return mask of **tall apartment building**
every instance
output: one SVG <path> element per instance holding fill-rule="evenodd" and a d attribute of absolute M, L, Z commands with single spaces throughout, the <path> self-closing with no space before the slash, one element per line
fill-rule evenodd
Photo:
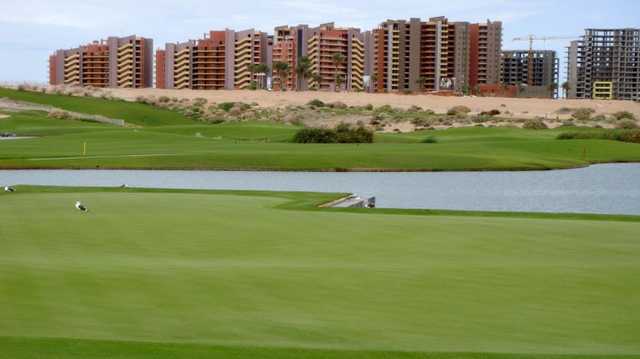
<path fill-rule="evenodd" d="M 608 88 L 607 92 L 615 99 L 624 100 L 640 100 L 640 29 L 626 28 L 624 29 L 586 29 L 584 34 L 580 40 L 571 43 L 569 48 L 568 73 L 568 84 L 576 90 L 569 90 L 569 98 L 591 98 L 598 97 L 597 93 L 600 88 Z"/>
<path fill-rule="evenodd" d="M 450 22 L 444 17 L 435 17 L 425 21 L 415 18 L 408 20 L 387 20 L 372 32 L 373 37 L 372 68 L 375 90 L 379 92 L 458 90 L 484 83 L 498 83 L 501 45 L 501 23 L 471 24 L 464 22 Z M 496 59 L 495 52 L 496 48 L 498 52 Z M 488 68 L 495 65 L 495 69 Z"/>
<path fill-rule="evenodd" d="M 287 79 L 282 83 L 277 73 L 273 72 L 273 85 L 274 89 L 279 90 L 283 86 L 288 89 L 307 89 L 307 85 L 302 83 L 297 77 L 296 68 L 298 61 L 301 57 L 306 56 L 306 31 L 309 26 L 303 25 L 294 27 L 284 26 L 276 27 L 274 33 L 274 40 L 272 52 L 272 64 L 278 62 L 282 62 L 289 65 L 290 73 Z"/>
<path fill-rule="evenodd" d="M 473 89 L 482 84 L 495 84 L 499 83 L 502 45 L 502 23 L 487 21 L 486 23 L 474 24 L 469 25 L 469 87 Z"/>
<path fill-rule="evenodd" d="M 251 86 L 252 81 L 262 80 L 259 74 L 253 73 L 251 65 L 260 64 L 267 64 L 270 53 L 270 40 L 266 34 L 252 29 L 238 32 L 228 29 L 220 31 L 211 31 L 200 40 L 191 40 L 181 43 L 167 43 L 164 50 L 156 50 L 156 84 L 157 88 L 180 89 L 213 90 L 224 89 L 245 89 Z"/>
<path fill-rule="evenodd" d="M 49 84 L 54 85 L 66 85 L 104 87 L 127 87 L 134 88 L 151 87 L 153 80 L 153 40 L 136 36 L 127 37 L 110 37 L 106 40 L 98 41 L 72 49 L 58 50 L 49 57 Z"/>
<path fill-rule="evenodd" d="M 273 51 L 273 63 L 278 61 L 288 63 L 291 70 L 287 80 L 287 87 L 300 89 L 315 88 L 322 90 L 335 89 L 337 78 L 340 88 L 348 91 L 364 89 L 364 77 L 365 55 L 364 38 L 359 29 L 337 27 L 332 23 L 327 23 L 311 29 L 308 25 L 288 26 L 275 27 Z M 295 73 L 298 60 L 304 56 L 308 57 L 311 63 L 311 71 L 313 75 L 306 79 L 298 79 Z M 336 54 L 340 54 L 343 60 L 339 63 L 334 62 Z M 278 75 L 274 73 L 274 84 L 279 87 Z"/>
<path fill-rule="evenodd" d="M 559 61 L 555 51 L 548 50 L 544 51 L 510 50 L 502 52 L 501 83 L 507 85 L 517 85 L 521 87 L 520 97 L 526 97 L 553 98 L 557 97 L 557 87 L 559 80 Z M 555 88 L 550 88 L 555 84 Z"/>

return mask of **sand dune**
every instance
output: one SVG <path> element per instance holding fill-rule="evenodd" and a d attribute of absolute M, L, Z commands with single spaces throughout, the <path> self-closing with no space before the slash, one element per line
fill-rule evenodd
<path fill-rule="evenodd" d="M 525 118 L 543 117 L 550 118 L 557 117 L 556 111 L 562 108 L 577 108 L 586 107 L 594 109 L 597 114 L 610 114 L 620 111 L 628 111 L 634 113 L 640 119 L 640 103 L 629 101 L 572 100 L 529 99 L 507 98 L 477 97 L 447 97 L 428 95 L 411 95 L 389 94 L 319 92 L 314 91 L 302 92 L 291 92 L 243 91 L 242 90 L 228 91 L 167 90 L 157 89 L 108 89 L 114 96 L 130 100 L 134 100 L 138 96 L 165 96 L 191 99 L 200 97 L 216 103 L 231 101 L 254 102 L 266 107 L 283 107 L 289 105 L 303 105 L 313 99 L 319 99 L 325 102 L 331 102 L 340 101 L 348 105 L 365 105 L 370 104 L 377 106 L 388 104 L 397 107 L 406 108 L 415 105 L 441 113 L 456 105 L 465 105 L 475 112 L 488 111 L 496 108 L 502 112 L 508 111 L 512 113 L 514 117 Z"/>

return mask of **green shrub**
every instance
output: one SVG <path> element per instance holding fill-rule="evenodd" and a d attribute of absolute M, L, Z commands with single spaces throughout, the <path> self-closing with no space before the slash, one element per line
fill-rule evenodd
<path fill-rule="evenodd" d="M 233 102 L 225 102 L 218 104 L 218 108 L 226 112 L 228 112 L 234 107 L 235 103 Z"/>
<path fill-rule="evenodd" d="M 573 118 L 578 121 L 582 121 L 585 122 L 591 120 L 591 115 L 595 113 L 595 110 L 591 108 L 579 108 L 574 111 L 572 115 Z"/>
<path fill-rule="evenodd" d="M 327 106 L 331 108 L 340 109 L 344 109 L 348 108 L 348 106 L 342 102 L 338 101 L 330 103 Z"/>
<path fill-rule="evenodd" d="M 638 125 L 635 120 L 631 120 L 627 119 L 628 120 L 623 120 L 620 122 L 616 124 L 616 128 L 620 129 L 624 129 L 628 130 L 633 129 L 637 129 L 638 127 Z"/>
<path fill-rule="evenodd" d="M 207 104 L 207 99 L 203 98 L 195 98 L 193 101 L 193 105 L 196 106 L 201 107 Z"/>
<path fill-rule="evenodd" d="M 460 106 L 455 106 L 451 108 L 447 111 L 447 115 L 452 116 L 459 116 L 463 117 L 467 115 L 467 114 L 471 112 L 470 108 L 466 106 L 458 105 Z"/>
<path fill-rule="evenodd" d="M 635 116 L 634 114 L 627 111 L 620 111 L 615 113 L 614 112 L 613 117 L 617 120 L 626 120 L 624 119 L 632 120 L 636 120 Z"/>
<path fill-rule="evenodd" d="M 501 114 L 500 110 L 494 109 L 489 111 L 484 111 L 479 114 L 482 116 L 496 116 Z"/>
<path fill-rule="evenodd" d="M 539 130 L 546 129 L 549 127 L 540 119 L 529 119 L 524 122 L 523 127 L 524 129 Z"/>
<path fill-rule="evenodd" d="M 383 105 L 377 108 L 376 107 L 376 112 L 383 113 L 390 113 L 394 112 L 394 109 L 389 105 Z"/>
<path fill-rule="evenodd" d="M 297 143 L 337 143 L 336 135 L 335 131 L 330 129 L 320 128 L 305 128 L 298 131 L 295 135 L 293 141 Z"/>
<path fill-rule="evenodd" d="M 343 123 L 338 125 L 335 129 L 317 128 L 307 128 L 299 130 L 295 135 L 293 141 L 297 143 L 373 143 L 373 132 L 362 126 L 358 126 L 354 127 Z"/>
<path fill-rule="evenodd" d="M 309 101 L 307 105 L 311 107 L 318 108 L 324 107 L 326 105 L 321 100 L 317 99 L 312 99 L 314 100 Z"/>
<path fill-rule="evenodd" d="M 363 107 L 366 110 L 370 111 L 374 109 L 373 105 L 372 104 L 368 104 Z"/>
<path fill-rule="evenodd" d="M 423 143 L 433 144 L 438 142 L 437 138 L 432 136 L 429 136 L 425 138 L 420 142 Z"/>

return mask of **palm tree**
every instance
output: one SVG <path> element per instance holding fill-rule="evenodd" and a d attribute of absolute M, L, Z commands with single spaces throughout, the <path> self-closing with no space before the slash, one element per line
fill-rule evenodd
<path fill-rule="evenodd" d="M 566 98 L 568 97 L 568 93 L 571 89 L 571 86 L 569 82 L 567 81 L 566 81 L 562 84 L 562 88 L 564 93 L 564 97 Z"/>
<path fill-rule="evenodd" d="M 252 86 L 254 90 L 257 86 L 255 79 L 255 75 L 258 71 L 258 68 L 259 64 L 255 64 L 251 63 L 253 64 L 249 64 L 248 69 L 250 73 L 250 80 L 251 86 Z"/>
<path fill-rule="evenodd" d="M 277 73 L 279 80 L 280 90 L 282 91 L 286 90 L 286 82 L 290 69 L 289 64 L 284 62 L 274 62 L 273 64 L 273 68 L 276 73 Z"/>
<path fill-rule="evenodd" d="M 335 91 L 338 91 L 338 74 L 339 68 L 346 60 L 345 56 L 343 54 L 339 53 L 334 53 L 332 56 L 332 61 L 334 65 L 335 69 L 334 78 L 335 87 Z"/>
<path fill-rule="evenodd" d="M 423 91 L 424 90 L 424 86 L 427 81 L 427 80 L 425 77 L 421 76 L 416 79 L 416 84 L 418 85 L 419 91 Z"/>
<path fill-rule="evenodd" d="M 345 79 L 345 78 L 344 74 L 338 74 L 336 78 L 336 86 L 337 88 L 341 88 L 344 83 Z"/>
<path fill-rule="evenodd" d="M 311 60 L 306 56 L 302 56 L 299 60 L 296 66 L 296 73 L 298 78 L 297 83 L 296 90 L 300 90 L 302 86 L 306 81 L 306 80 L 311 74 Z"/>

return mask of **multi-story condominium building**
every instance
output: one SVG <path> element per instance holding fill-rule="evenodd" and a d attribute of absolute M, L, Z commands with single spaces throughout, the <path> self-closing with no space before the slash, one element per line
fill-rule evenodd
<path fill-rule="evenodd" d="M 364 37 L 357 28 L 338 28 L 332 23 L 327 23 L 311 29 L 306 25 L 276 27 L 273 49 L 273 62 L 284 62 L 289 64 L 290 73 L 286 82 L 287 87 L 300 89 L 315 88 L 322 90 L 336 89 L 336 86 L 347 91 L 364 89 L 364 63 L 365 59 L 364 46 Z M 310 59 L 312 75 L 305 79 L 298 79 L 296 73 L 297 62 L 303 57 Z M 279 87 L 280 80 L 277 73 L 274 73 L 274 84 Z"/>
<path fill-rule="evenodd" d="M 557 90 L 559 78 L 559 61 L 555 51 L 538 51 L 518 50 L 502 51 L 501 83 L 507 85 L 516 85 L 520 87 L 519 96 L 524 97 L 555 98 L 557 95 Z"/>
<path fill-rule="evenodd" d="M 270 54 L 270 40 L 265 33 L 249 30 L 237 32 L 228 29 L 221 31 L 211 31 L 199 40 L 192 40 L 182 43 L 167 43 L 164 50 L 157 50 L 156 55 L 156 84 L 157 88 L 210 90 L 225 89 L 245 89 L 250 87 L 253 81 L 263 80 L 263 76 L 254 72 L 252 66 L 258 64 L 268 64 L 268 58 Z"/>
<path fill-rule="evenodd" d="M 372 52 L 367 52 L 371 58 L 374 89 L 379 92 L 408 91 L 418 91 L 461 90 L 480 84 L 499 82 L 499 61 L 501 46 L 501 23 L 471 24 L 464 22 L 449 22 L 445 17 L 436 17 L 425 21 L 415 18 L 408 20 L 387 20 L 372 32 L 373 41 Z M 492 63 L 496 66 L 495 70 L 487 69 Z M 498 49 L 497 58 L 493 54 Z"/>
<path fill-rule="evenodd" d="M 487 21 L 486 23 L 474 24 L 469 25 L 469 87 L 474 90 L 478 85 L 487 84 L 495 84 L 499 83 L 502 45 L 502 23 Z"/>
<path fill-rule="evenodd" d="M 568 70 L 569 98 L 612 98 L 622 100 L 640 100 L 640 29 L 626 28 L 624 29 L 586 29 L 584 34 L 580 40 L 572 42 L 569 48 Z"/>
<path fill-rule="evenodd" d="M 284 87 L 288 89 L 306 89 L 306 87 L 297 79 L 296 68 L 298 61 L 301 57 L 306 56 L 306 42 L 305 37 L 308 26 L 302 25 L 298 27 L 293 27 L 283 26 L 275 28 L 274 37 L 274 41 L 272 51 L 272 63 L 281 62 L 289 65 L 290 73 L 286 80 L 281 81 L 277 73 L 273 72 L 273 87 L 278 90 Z"/>
<path fill-rule="evenodd" d="M 73 49 L 61 50 L 56 51 L 49 59 L 49 82 L 53 85 L 66 85 L 104 87 L 127 87 L 134 88 L 151 87 L 153 79 L 153 41 L 142 37 L 134 36 L 120 38 L 116 37 L 110 37 L 106 40 L 99 41 Z"/>

